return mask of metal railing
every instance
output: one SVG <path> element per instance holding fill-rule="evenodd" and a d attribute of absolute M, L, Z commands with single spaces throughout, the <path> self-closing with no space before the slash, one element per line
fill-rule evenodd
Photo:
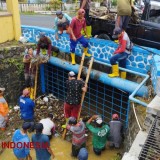
<path fill-rule="evenodd" d="M 126 127 L 127 127 L 128 123 L 128 115 L 130 106 L 129 103 L 129 94 L 113 87 L 107 85 L 95 80 L 91 79 L 90 78 L 88 85 L 88 90 L 85 97 L 82 110 L 87 114 L 89 115 L 98 114 L 102 115 L 103 118 L 105 122 L 109 122 L 111 119 L 113 113 L 115 113 L 119 114 L 120 118 Z M 52 93 L 58 98 L 64 101 L 65 99 L 66 94 L 66 90 L 65 81 L 67 80 L 68 76 L 68 71 L 62 68 L 60 68 L 50 64 L 45 64 L 44 67 L 44 71 L 43 80 L 41 79 L 42 86 L 45 85 L 45 89 L 46 93 Z"/>
<path fill-rule="evenodd" d="M 147 138 L 143 147 L 139 156 L 139 160 L 159 160 L 160 158 L 160 113 L 159 111 L 154 121 L 150 130 Z"/>

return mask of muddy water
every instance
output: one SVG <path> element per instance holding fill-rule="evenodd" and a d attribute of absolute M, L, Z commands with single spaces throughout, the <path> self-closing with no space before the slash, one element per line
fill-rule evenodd
<path fill-rule="evenodd" d="M 63 140 L 59 137 L 54 137 L 51 141 L 51 147 L 55 155 L 55 159 L 53 160 L 76 160 L 76 158 L 72 158 L 70 155 L 71 151 L 71 143 L 67 141 Z M 115 157 L 118 152 L 121 152 L 118 150 L 111 150 L 107 147 L 105 151 L 103 151 L 101 156 L 100 157 L 95 155 L 92 150 L 92 143 L 90 138 L 88 140 L 87 147 L 89 154 L 89 156 L 88 160 L 114 160 Z M 0 156 L 0 160 L 17 160 L 14 155 L 11 149 L 6 149 Z M 33 159 L 34 160 L 36 160 L 35 156 L 35 152 L 33 148 L 31 151 L 31 155 Z"/>

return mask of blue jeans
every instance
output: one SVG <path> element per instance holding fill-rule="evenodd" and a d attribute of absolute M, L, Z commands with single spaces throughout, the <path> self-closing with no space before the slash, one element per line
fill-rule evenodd
<path fill-rule="evenodd" d="M 84 48 L 88 47 L 88 43 L 86 39 L 85 40 L 84 36 L 81 36 L 80 38 L 75 41 L 71 39 L 70 40 L 70 49 L 71 53 L 75 53 L 75 49 L 78 42 L 80 42 Z"/>
<path fill-rule="evenodd" d="M 117 54 L 115 54 L 111 57 L 110 61 L 111 65 L 115 65 L 117 61 L 118 63 L 119 61 L 119 66 L 123 68 L 126 68 L 126 60 L 128 56 L 129 55 L 125 52 Z"/>

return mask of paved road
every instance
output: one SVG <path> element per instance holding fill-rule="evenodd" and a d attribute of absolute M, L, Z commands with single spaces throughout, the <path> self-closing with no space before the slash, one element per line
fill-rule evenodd
<path fill-rule="evenodd" d="M 53 28 L 54 24 L 54 17 L 56 16 L 52 15 L 21 15 L 21 24 L 23 25 L 27 25 L 36 26 L 48 28 Z"/>

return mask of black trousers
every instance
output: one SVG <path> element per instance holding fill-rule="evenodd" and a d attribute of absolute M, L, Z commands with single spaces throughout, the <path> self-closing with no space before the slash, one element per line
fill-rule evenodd
<path fill-rule="evenodd" d="M 89 26 L 91 25 L 91 20 L 89 16 L 89 9 L 85 9 L 85 13 L 86 25 Z"/>
<path fill-rule="evenodd" d="M 101 149 L 95 148 L 93 146 L 93 150 L 96 155 L 101 155 L 101 153 L 104 149 L 105 151 L 105 147 Z"/>
<path fill-rule="evenodd" d="M 86 147 L 86 144 L 85 143 L 80 146 L 77 146 L 72 144 L 72 156 L 77 157 L 80 150 L 82 148 Z"/>

